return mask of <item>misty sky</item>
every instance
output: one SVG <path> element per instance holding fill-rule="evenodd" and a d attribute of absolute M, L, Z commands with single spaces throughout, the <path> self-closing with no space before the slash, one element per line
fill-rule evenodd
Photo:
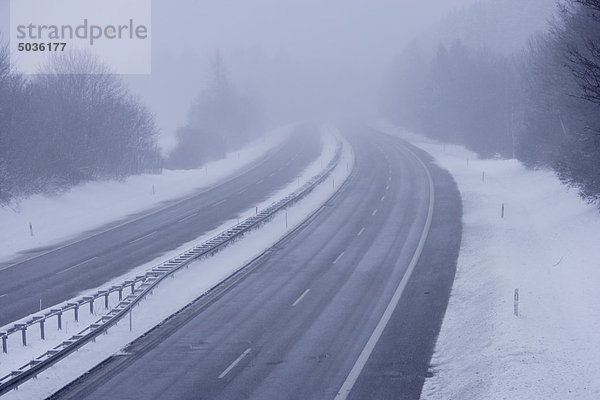
<path fill-rule="evenodd" d="M 222 52 L 237 84 L 245 90 L 253 90 L 263 97 L 267 108 L 281 108 L 274 111 L 286 118 L 321 118 L 366 112 L 374 106 L 381 73 L 392 57 L 406 42 L 425 30 L 455 7 L 476 2 L 475 0 L 212 0 L 153 0 L 152 7 L 153 75 L 126 77 L 131 86 L 145 101 L 155 113 L 165 137 L 170 136 L 176 127 L 183 124 L 191 100 L 201 88 L 206 75 L 206 66 L 217 50 Z M 8 29 L 9 0 L 0 0 L 1 28 L 5 33 Z"/>

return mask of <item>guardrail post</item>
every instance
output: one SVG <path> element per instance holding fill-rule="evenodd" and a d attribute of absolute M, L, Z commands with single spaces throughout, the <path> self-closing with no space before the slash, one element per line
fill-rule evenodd
<path fill-rule="evenodd" d="M 93 314 L 94 312 L 94 297 L 88 296 L 87 296 L 83 298 L 85 301 L 89 301 L 90 314 Z"/>
<path fill-rule="evenodd" d="M 45 323 L 45 319 L 41 318 L 39 324 L 40 322 L 40 334 L 41 340 L 45 340 L 45 329 L 44 325 Z"/>
<path fill-rule="evenodd" d="M 68 306 L 73 306 L 74 308 L 74 318 L 77 323 L 78 321 L 78 317 L 79 303 L 68 303 Z"/>
<path fill-rule="evenodd" d="M 109 292 L 110 295 L 110 291 L 118 291 L 119 297 L 119 301 L 123 300 L 122 299 L 122 286 L 120 286 L 114 285 L 116 286 L 112 286 Z"/>
<path fill-rule="evenodd" d="M 106 290 L 104 290 L 99 292 L 100 295 L 104 296 L 104 305 L 105 309 L 108 309 L 109 305 L 109 297 L 110 291 Z"/>
<path fill-rule="evenodd" d="M 2 352 L 6 354 L 7 352 L 7 341 L 8 337 L 5 331 L 1 333 L 2 339 Z"/>
<path fill-rule="evenodd" d="M 27 329 L 27 325 L 25 324 L 15 324 L 15 326 L 16 328 L 21 330 L 22 336 L 22 342 L 23 346 L 27 346 L 27 335 L 26 333 Z"/>
<path fill-rule="evenodd" d="M 57 315 L 57 326 L 58 330 L 62 330 L 62 310 L 60 309 L 51 309 L 51 313 L 56 313 Z"/>

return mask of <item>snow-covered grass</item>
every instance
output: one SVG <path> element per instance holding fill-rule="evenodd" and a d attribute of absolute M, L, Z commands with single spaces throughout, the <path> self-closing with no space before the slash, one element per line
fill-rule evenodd
<path fill-rule="evenodd" d="M 510 399 L 600 399 L 600 245 L 600 215 L 597 208 L 579 198 L 576 190 L 563 186 L 553 172 L 545 170 L 532 171 L 525 168 L 516 160 L 482 160 L 462 147 L 442 144 L 383 125 L 388 133 L 401 136 L 430 153 L 440 166 L 450 171 L 458 184 L 463 200 L 463 235 L 456 276 L 449 304 L 432 362 L 433 377 L 426 380 L 422 395 L 423 399 L 439 400 Z M 515 288 L 520 291 L 519 316 L 513 314 Z M 501 219 L 501 206 L 505 203 L 505 216 Z"/>
<path fill-rule="evenodd" d="M 19 252 L 33 248 L 49 246 L 78 237 L 84 232 L 101 227 L 113 221 L 118 221 L 130 215 L 160 206 L 161 203 L 192 195 L 215 184 L 237 175 L 272 150 L 279 146 L 296 125 L 291 124 L 272 131 L 238 151 L 229 153 L 225 158 L 207 163 L 203 168 L 192 170 L 165 170 L 160 174 L 146 174 L 129 177 L 122 181 L 87 182 L 58 195 L 35 195 L 12 204 L 0 207 L 0 262 L 12 260 Z M 28 226 L 32 223 L 33 237 Z"/>
<path fill-rule="evenodd" d="M 274 218 L 259 229 L 249 233 L 214 256 L 192 263 L 189 269 L 185 269 L 177 273 L 174 279 L 167 279 L 132 311 L 132 331 L 129 330 L 129 320 L 123 320 L 106 335 L 100 336 L 95 343 L 90 343 L 75 353 L 38 376 L 38 380 L 33 380 L 21 386 L 19 390 L 7 393 L 3 399 L 32 399 L 45 398 L 90 369 L 109 356 L 118 352 L 128 343 L 142 335 L 170 315 L 179 310 L 232 274 L 301 223 L 308 216 L 326 202 L 347 177 L 352 168 L 354 158 L 349 145 L 344 142 L 342 158 L 333 173 L 336 184 L 335 190 L 331 180 L 327 180 L 316 188 L 305 198 L 287 209 L 276 214 Z M 34 355 L 39 355 L 49 348 L 52 343 L 37 340 L 23 353 L 0 354 L 0 376 L 26 362 Z M 326 125 L 322 156 L 305 169 L 299 178 L 300 186 L 321 170 L 321 163 L 325 166 L 334 155 L 335 141 L 332 136 L 336 129 Z M 227 221 L 215 231 L 184 245 L 170 254 L 164 255 L 161 260 L 166 259 L 230 226 L 238 220 Z M 275 194 L 259 208 L 263 207 L 297 189 L 298 181 L 296 179 L 285 188 Z M 140 267 L 137 272 L 142 271 L 158 263 L 159 259 Z M 113 280 L 117 283 L 137 273 L 135 272 Z M 66 337 L 59 337 L 54 330 L 52 338 L 58 343 Z M 249 216 L 255 213 L 253 208 L 246 211 L 243 216 Z M 88 313 L 86 309 L 81 308 L 80 314 Z M 286 229 L 286 212 L 288 224 Z"/>

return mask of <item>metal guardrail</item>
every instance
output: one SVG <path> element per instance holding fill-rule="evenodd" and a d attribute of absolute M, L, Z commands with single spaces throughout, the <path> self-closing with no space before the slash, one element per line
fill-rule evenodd
<path fill-rule="evenodd" d="M 34 316 L 22 323 L 16 323 L 4 332 L 0 332 L 3 352 L 8 352 L 8 336 L 21 331 L 23 345 L 27 344 L 27 328 L 39 324 L 41 337 L 45 339 L 45 322 L 52 317 L 57 317 L 57 324 L 59 331 L 62 327 L 62 314 L 73 309 L 76 321 L 80 307 L 88 303 L 92 314 L 95 301 L 101 297 L 105 297 L 105 308 L 108 309 L 109 294 L 117 292 L 119 296 L 119 303 L 109 312 L 77 334 L 7 375 L 0 378 L 0 396 L 29 380 L 105 332 L 113 326 L 162 281 L 193 261 L 214 254 L 245 233 L 261 225 L 271 219 L 277 212 L 302 199 L 329 176 L 340 161 L 342 146 L 339 138 L 335 155 L 326 167 L 297 190 L 254 215 L 200 244 L 150 269 L 144 274 L 109 288 L 81 298 L 62 307 L 51 310 L 45 314 Z M 123 299 L 123 292 L 128 288 L 132 289 L 130 294 Z"/>

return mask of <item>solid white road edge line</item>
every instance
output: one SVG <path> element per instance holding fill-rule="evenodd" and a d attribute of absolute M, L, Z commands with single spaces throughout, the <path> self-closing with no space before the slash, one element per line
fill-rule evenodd
<path fill-rule="evenodd" d="M 250 353 L 251 349 L 252 348 L 248 348 L 232 363 L 218 376 L 218 379 L 221 379 L 227 375 L 242 359 Z"/>
<path fill-rule="evenodd" d="M 310 289 L 307 289 L 292 305 L 292 307 L 295 307 L 310 291 Z"/>
<path fill-rule="evenodd" d="M 406 149 L 415 157 L 425 170 L 429 181 L 429 193 L 430 191 L 428 214 L 422 234 L 416 250 L 402 279 L 393 296 L 371 336 L 359 356 L 348 376 L 336 395 L 334 400 L 345 400 L 348 396 L 383 332 L 390 319 L 411 276 L 419 259 L 425 244 L 431 225 L 435 196 L 432 176 L 427 167 L 409 148 Z"/>

